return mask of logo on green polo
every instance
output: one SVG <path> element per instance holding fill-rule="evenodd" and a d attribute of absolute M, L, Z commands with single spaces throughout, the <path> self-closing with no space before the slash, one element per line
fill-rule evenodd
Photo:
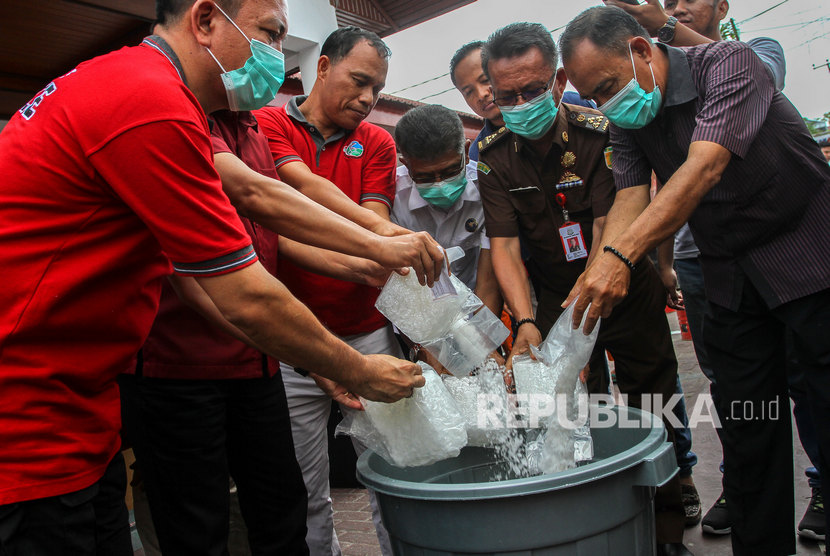
<path fill-rule="evenodd" d="M 346 156 L 357 158 L 361 157 L 364 152 L 364 147 L 357 141 L 352 141 L 343 149 Z"/>

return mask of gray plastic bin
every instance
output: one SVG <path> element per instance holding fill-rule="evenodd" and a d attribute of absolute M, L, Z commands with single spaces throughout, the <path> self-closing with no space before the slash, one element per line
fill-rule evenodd
<path fill-rule="evenodd" d="M 646 556 L 655 554 L 653 500 L 655 487 L 664 485 L 677 472 L 676 459 L 662 422 L 653 415 L 633 408 L 618 407 L 616 424 L 611 428 L 592 428 L 595 458 L 589 463 L 564 472 L 521 479 L 490 481 L 494 473 L 504 470 L 492 449 L 468 447 L 457 457 L 424 467 L 400 468 L 391 465 L 370 450 L 361 455 L 357 464 L 358 480 L 377 493 L 381 515 L 398 556 L 430 556 L 467 554 L 573 556 L 633 555 Z M 620 426 L 620 417 L 625 411 L 628 419 L 647 424 L 631 428 Z"/>

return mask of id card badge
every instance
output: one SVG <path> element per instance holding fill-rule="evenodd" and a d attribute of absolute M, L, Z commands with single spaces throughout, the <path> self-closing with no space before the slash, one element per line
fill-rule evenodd
<path fill-rule="evenodd" d="M 586 247 L 580 224 L 572 222 L 566 222 L 563 226 L 559 228 L 559 232 L 561 239 L 565 255 L 568 262 L 589 257 Z"/>

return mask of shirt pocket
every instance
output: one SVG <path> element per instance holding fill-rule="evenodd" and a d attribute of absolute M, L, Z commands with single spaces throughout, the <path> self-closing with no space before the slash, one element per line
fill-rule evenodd
<path fill-rule="evenodd" d="M 590 213 L 592 207 L 591 196 L 587 186 L 584 182 L 583 184 L 578 186 L 567 189 L 556 189 L 555 184 L 551 189 L 550 193 L 552 197 L 554 205 L 558 208 L 560 207 L 556 201 L 556 196 L 560 193 L 564 195 L 566 199 L 565 208 L 571 213 L 583 213 L 587 211 Z"/>
<path fill-rule="evenodd" d="M 511 202 L 519 216 L 525 215 L 538 214 L 544 211 L 547 201 L 546 195 L 542 188 L 538 186 L 518 186 L 509 191 Z"/>

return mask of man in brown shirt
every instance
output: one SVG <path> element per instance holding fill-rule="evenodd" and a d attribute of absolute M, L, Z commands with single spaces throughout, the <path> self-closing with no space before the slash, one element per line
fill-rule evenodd
<path fill-rule="evenodd" d="M 515 23 L 496 31 L 484 46 L 481 63 L 490 80 L 495 102 L 500 105 L 506 126 L 480 142 L 479 180 L 495 272 L 504 296 L 519 326 L 512 355 L 527 351 L 529 343 L 538 345 L 562 311 L 561 303 L 596 252 L 594 240 L 599 240 L 604 222 L 615 195 L 608 144 L 608 120 L 597 111 L 560 103 L 567 79 L 563 70 L 556 71 L 558 54 L 548 31 L 539 24 Z M 677 379 L 677 364 L 664 311 L 665 297 L 659 277 L 651 264 L 640 264 L 632 277 L 630 294 L 602 324 L 593 361 L 602 363 L 603 349 L 608 349 L 615 358 L 618 385 L 634 407 L 640 405 L 642 394 L 662 394 L 666 401 L 674 393 Z M 682 546 L 684 516 L 679 483 L 676 478 L 656 493 L 658 554 L 688 554 Z M 526 265 L 538 299 L 538 308 L 535 320 L 519 242 L 520 235 L 530 255 Z M 602 380 L 592 380 L 591 390 L 602 390 Z M 673 439 L 672 425 L 666 428 Z"/>

